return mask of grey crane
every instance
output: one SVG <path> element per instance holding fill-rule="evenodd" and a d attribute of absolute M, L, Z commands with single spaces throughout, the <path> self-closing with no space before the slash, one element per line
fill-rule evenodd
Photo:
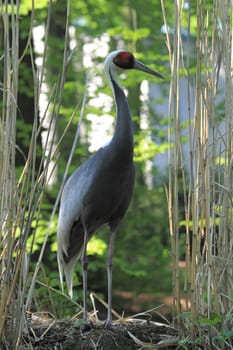
<path fill-rule="evenodd" d="M 64 271 L 69 294 L 72 298 L 73 279 L 72 277 L 75 263 L 80 257 L 82 266 L 83 284 L 83 319 L 87 321 L 87 272 L 88 262 L 86 254 L 87 242 L 98 228 L 105 224 L 109 225 L 110 233 L 107 263 L 108 293 L 108 308 L 105 326 L 110 327 L 112 323 L 112 264 L 114 242 L 116 230 L 128 207 L 132 196 L 134 184 L 134 174 L 133 151 L 134 145 L 132 123 L 130 111 L 125 94 L 118 80 L 118 75 L 124 70 L 134 69 L 143 71 L 163 79 L 163 76 L 136 60 L 130 52 L 118 50 L 110 53 L 106 58 L 104 64 L 104 69 L 111 86 L 115 100 L 117 116 L 115 131 L 110 143 L 96 152 L 71 175 L 64 186 L 60 204 L 57 236 L 58 244 L 58 263 L 61 282 Z"/>

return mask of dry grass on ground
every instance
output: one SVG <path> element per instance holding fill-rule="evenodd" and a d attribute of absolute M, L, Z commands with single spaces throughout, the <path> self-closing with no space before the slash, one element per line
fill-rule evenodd
<path fill-rule="evenodd" d="M 36 350 L 60 349 L 69 350 L 67 349 L 78 350 L 109 349 L 113 350 L 153 349 L 173 349 L 177 348 L 179 339 L 176 329 L 168 325 L 147 320 L 137 319 L 132 319 L 115 321 L 111 329 L 105 329 L 103 323 L 94 321 L 86 326 L 81 319 L 69 319 L 60 321 L 50 318 L 41 317 L 34 315 L 29 322 L 29 326 L 23 337 L 25 346 L 31 347 Z"/>

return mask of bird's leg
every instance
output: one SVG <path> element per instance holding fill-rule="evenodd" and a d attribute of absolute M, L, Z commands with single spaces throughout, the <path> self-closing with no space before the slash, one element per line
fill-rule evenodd
<path fill-rule="evenodd" d="M 107 268 L 108 288 L 108 305 L 107 318 L 105 324 L 106 329 L 112 325 L 112 281 L 112 273 L 113 261 L 112 263 L 114 245 L 115 235 L 115 230 L 110 232 L 109 246 L 108 251 L 107 264 Z"/>
<path fill-rule="evenodd" d="M 85 226 L 84 227 L 84 238 L 82 251 L 81 260 L 82 269 L 83 287 L 83 318 L 86 322 L 87 320 L 87 275 L 88 261 L 86 253 L 87 249 L 88 237 L 88 232 Z"/>

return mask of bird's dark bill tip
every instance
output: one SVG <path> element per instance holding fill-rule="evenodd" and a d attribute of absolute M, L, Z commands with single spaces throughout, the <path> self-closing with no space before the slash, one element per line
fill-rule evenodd
<path fill-rule="evenodd" d="M 134 69 L 142 71 L 149 74 L 157 77 L 163 79 L 165 79 L 165 77 L 161 74 L 148 67 L 141 62 L 136 60 L 135 59 L 134 68 Z"/>

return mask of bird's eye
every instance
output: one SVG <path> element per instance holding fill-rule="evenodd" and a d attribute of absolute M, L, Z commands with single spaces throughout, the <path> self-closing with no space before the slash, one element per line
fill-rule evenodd
<path fill-rule="evenodd" d="M 134 57 L 131 53 L 126 51 L 123 51 L 119 53 L 118 54 L 113 60 L 114 63 L 119 67 L 125 69 L 132 69 L 134 66 Z"/>

